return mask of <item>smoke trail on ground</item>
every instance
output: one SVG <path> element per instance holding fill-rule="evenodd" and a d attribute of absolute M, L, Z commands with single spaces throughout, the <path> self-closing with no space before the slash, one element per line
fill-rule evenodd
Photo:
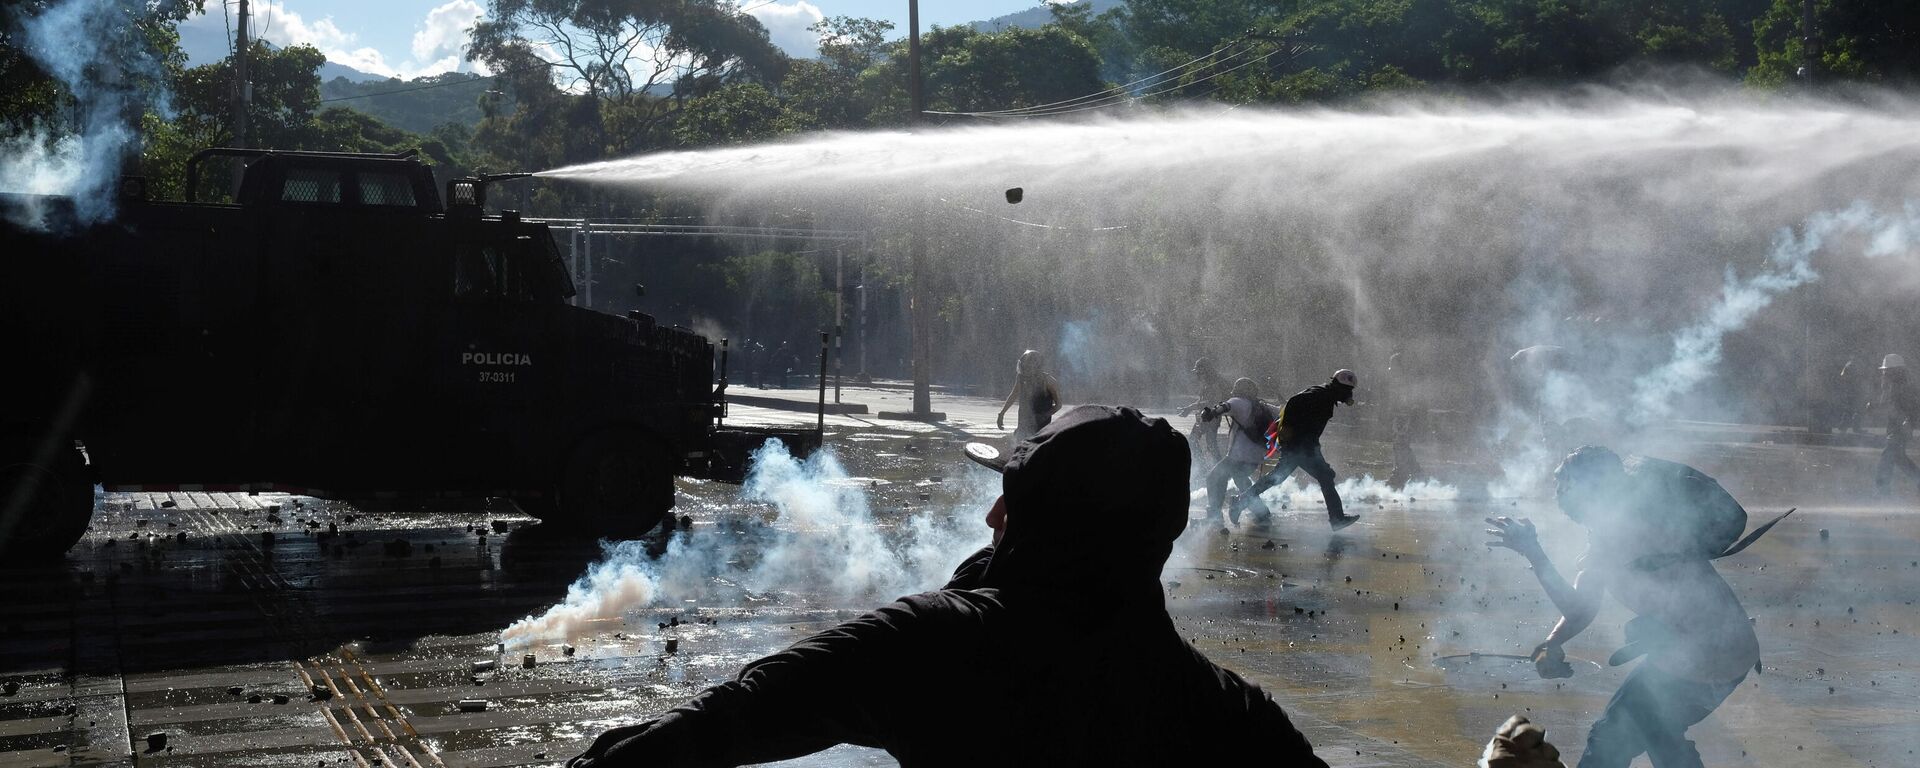
<path fill-rule="evenodd" d="M 1368 475 L 1364 475 L 1358 478 L 1347 478 L 1336 483 L 1336 489 L 1344 503 L 1350 506 L 1358 504 L 1391 503 L 1401 504 L 1428 501 L 1451 501 L 1460 498 L 1460 492 L 1455 486 L 1434 480 L 1414 480 L 1398 488 Z M 1277 509 L 1282 505 L 1296 509 L 1309 505 L 1324 510 L 1324 498 L 1318 485 L 1311 482 L 1304 482 L 1298 477 L 1291 477 L 1261 494 L 1261 498 Z"/>
<path fill-rule="evenodd" d="M 24 52 L 62 87 L 74 103 L 68 124 L 30 126 L 22 134 L 0 138 L 0 192 L 69 197 L 73 200 L 76 223 L 83 225 L 111 218 L 114 208 L 113 191 L 122 162 L 137 149 L 134 122 L 149 106 L 163 113 L 169 110 L 161 68 L 135 21 L 151 12 L 147 5 L 133 0 L 67 0 L 24 19 L 10 12 L 3 23 L 19 29 Z M 44 208 L 30 205 L 7 213 L 23 226 L 42 229 L 49 225 Z"/>
<path fill-rule="evenodd" d="M 771 505 L 774 519 L 762 525 L 740 521 L 722 521 L 721 530 L 675 535 L 659 559 L 650 558 L 642 541 L 606 542 L 602 558 L 570 586 L 565 600 L 542 613 L 517 621 L 502 632 L 502 641 L 513 647 L 572 640 L 617 628 L 629 613 L 668 605 L 678 607 L 691 597 L 707 608 L 730 607 L 753 595 L 784 594 L 841 608 L 863 609 L 895 596 L 939 588 L 962 558 L 986 543 L 989 533 L 981 519 L 999 488 L 985 479 L 962 486 L 961 501 L 953 510 L 921 510 L 897 524 L 874 515 L 864 484 L 851 477 L 829 449 L 801 461 L 775 441 L 753 454 L 751 473 L 742 488 L 743 500 Z M 755 535 L 738 535 L 727 528 L 736 522 L 756 528 Z"/>

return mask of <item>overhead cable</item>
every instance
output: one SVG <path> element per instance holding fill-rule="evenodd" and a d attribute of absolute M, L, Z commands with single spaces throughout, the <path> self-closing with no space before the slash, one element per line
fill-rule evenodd
<path fill-rule="evenodd" d="M 1099 91 L 1068 99 L 1023 107 L 995 110 L 956 112 L 928 111 L 928 114 L 967 116 L 1021 116 L 1025 114 L 1075 106 L 1083 102 L 1129 96 L 1133 89 L 1151 87 L 1162 84 L 1170 76 L 1184 75 L 1189 70 L 1218 65 L 1213 58 L 1242 44 L 1248 36 L 1244 34 L 1229 41 L 1213 51 L 1157 73 Z M 1230 60 L 1252 49 L 1248 48 L 1225 57 Z"/>
<path fill-rule="evenodd" d="M 1288 49 L 1276 49 L 1261 56 L 1247 60 L 1229 68 L 1215 72 L 1191 81 L 1175 83 L 1162 88 L 1134 95 L 1124 95 L 1119 98 L 1108 98 L 1068 108 L 1013 114 L 977 113 L 949 113 L 986 118 L 1044 117 L 1065 115 L 1109 107 L 1162 95 L 1198 85 L 1267 60 Z M 1228 56 L 1227 61 L 1240 55 Z"/>

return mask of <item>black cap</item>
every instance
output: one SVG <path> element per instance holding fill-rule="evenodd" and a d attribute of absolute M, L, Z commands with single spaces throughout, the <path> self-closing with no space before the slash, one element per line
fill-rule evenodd
<path fill-rule="evenodd" d="M 987 573 L 989 586 L 1046 581 L 1057 583 L 1133 578 L 1155 581 L 1173 542 L 1187 526 L 1189 455 L 1186 439 L 1163 419 L 1150 418 L 1129 407 L 1083 405 L 1069 409 L 1015 449 L 1004 465 L 1003 489 L 1008 511 L 1007 526 Z"/>

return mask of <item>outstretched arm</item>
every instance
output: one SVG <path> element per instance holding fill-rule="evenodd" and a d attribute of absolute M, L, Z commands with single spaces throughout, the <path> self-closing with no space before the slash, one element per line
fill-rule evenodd
<path fill-rule="evenodd" d="M 875 691 L 862 689 L 858 682 L 890 679 L 875 671 L 899 664 L 904 642 L 920 621 L 913 606 L 899 602 L 801 641 L 788 649 L 749 664 L 734 680 L 711 688 L 656 719 L 637 725 L 613 729 L 600 736 L 587 751 L 568 763 L 569 768 L 613 768 L 617 766 L 669 766 L 677 768 L 703 768 L 772 762 L 811 754 L 841 743 L 880 746 L 870 707 L 886 699 Z"/>
<path fill-rule="evenodd" d="M 1526 558 L 1550 600 L 1563 616 L 1550 633 L 1546 644 L 1557 646 L 1586 628 L 1597 614 L 1604 592 L 1604 580 L 1583 572 L 1570 584 L 1563 578 L 1539 544 L 1533 524 L 1525 518 L 1496 517 L 1485 519 L 1492 527 L 1488 532 L 1501 538 L 1490 542 L 1488 546 L 1512 549 Z"/>

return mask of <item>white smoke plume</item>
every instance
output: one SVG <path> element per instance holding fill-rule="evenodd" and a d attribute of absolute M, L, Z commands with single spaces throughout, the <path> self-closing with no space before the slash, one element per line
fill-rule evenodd
<path fill-rule="evenodd" d="M 769 504 L 774 514 L 765 536 L 738 535 L 728 527 L 740 521 L 721 521 L 720 529 L 676 536 L 658 560 L 648 556 L 644 541 L 605 543 L 602 559 L 570 586 L 565 600 L 544 612 L 516 622 L 502 632 L 502 641 L 515 648 L 546 642 L 573 641 L 618 627 L 629 613 L 665 606 L 683 607 L 685 599 L 696 598 L 707 608 L 731 607 L 752 596 L 779 594 L 841 608 L 864 609 L 896 596 L 939 588 L 962 558 L 988 542 L 983 517 L 998 488 L 989 482 L 963 487 L 961 504 L 950 510 L 921 509 L 902 520 L 873 514 L 864 480 L 851 477 L 831 450 L 823 450 L 801 462 L 776 441 L 753 454 L 751 473 L 742 488 L 742 500 Z"/>
<path fill-rule="evenodd" d="M 1623 437 L 1624 430 L 1643 428 L 1674 416 L 1676 404 L 1720 372 L 1726 338 L 1748 327 L 1757 315 L 1788 293 L 1820 278 L 1814 263 L 1817 256 L 1845 259 L 1877 258 L 1920 253 L 1920 201 L 1911 200 L 1887 213 L 1864 201 L 1811 215 L 1797 228 L 1783 228 L 1774 234 L 1771 246 L 1757 271 L 1744 277 L 1729 265 L 1720 291 L 1695 319 L 1673 333 L 1668 357 L 1631 379 L 1630 388 L 1615 397 L 1595 383 L 1606 373 L 1551 371 L 1539 383 L 1538 401 L 1544 412 L 1533 416 L 1549 425 L 1575 424 L 1549 437 L 1535 435 L 1508 445 L 1501 476 L 1490 484 L 1489 495 L 1495 498 L 1525 497 L 1543 489 L 1547 475 L 1564 451 L 1580 443 Z M 1618 347 L 1642 341 L 1619 335 L 1603 342 Z M 1584 420 L 1588 427 L 1582 430 L 1574 420 Z M 1595 422 L 1615 418 L 1614 425 Z"/>
<path fill-rule="evenodd" d="M 1674 335 L 1671 359 L 1634 380 L 1635 420 L 1641 423 L 1668 416 L 1674 398 L 1693 389 L 1713 373 L 1721 359 L 1724 337 L 1745 327 L 1755 314 L 1769 306 L 1778 296 L 1819 278 L 1811 261 L 1831 240 L 1851 237 L 1862 241 L 1858 256 L 1874 258 L 1920 249 L 1920 201 L 1908 201 L 1900 212 L 1883 213 L 1863 200 L 1844 209 L 1812 215 L 1797 232 L 1784 228 L 1775 235 L 1772 249 L 1759 273 L 1740 279 L 1730 267 L 1720 296 L 1697 320 Z"/>
<path fill-rule="evenodd" d="M 19 29 L 24 52 L 60 84 L 74 102 L 64 125 L 33 125 L 19 135 L 0 138 L 0 192 L 71 198 L 77 224 L 86 225 L 113 216 L 113 194 L 121 163 L 138 148 L 134 122 L 146 107 L 166 112 L 168 104 L 160 65 L 134 22 L 148 11 L 146 5 L 132 0 L 67 0 L 30 17 L 15 16 L 23 10 L 10 12 L 4 23 Z M 7 212 L 21 226 L 44 228 L 50 224 L 45 207 L 29 201 L 25 207 Z"/>

